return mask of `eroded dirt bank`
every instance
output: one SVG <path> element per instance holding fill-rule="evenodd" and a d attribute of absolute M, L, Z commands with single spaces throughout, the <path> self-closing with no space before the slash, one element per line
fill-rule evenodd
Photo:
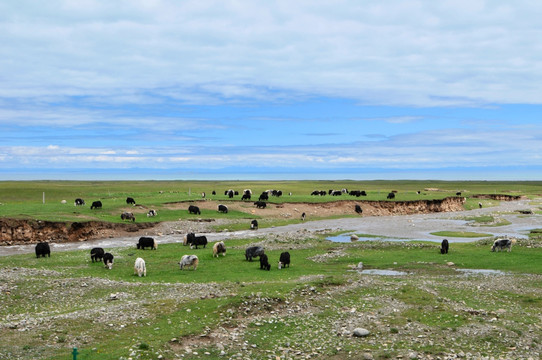
<path fill-rule="evenodd" d="M 33 220 L 5 219 L 0 219 L 0 245 L 30 244 L 45 241 L 60 243 L 65 242 L 73 242 L 117 236 L 124 234 L 133 234 L 145 229 L 151 228 L 156 224 L 150 223 L 143 223 L 121 224 L 94 221 L 86 222 L 76 222 L 70 223 Z"/>
<path fill-rule="evenodd" d="M 450 197 L 445 199 L 435 200 L 401 201 L 340 201 L 325 203 L 298 203 L 270 204 L 264 209 L 255 209 L 253 202 L 227 202 L 228 207 L 232 210 L 247 212 L 247 217 L 252 214 L 267 218 L 296 218 L 304 212 L 310 217 L 326 217 L 338 215 L 353 215 L 356 203 L 362 207 L 364 216 L 377 216 L 418 214 L 459 211 L 464 210 L 463 205 L 466 199 L 462 197 Z M 64 222 L 54 222 L 34 220 L 0 219 L 0 245 L 20 245 L 37 243 L 43 241 L 59 243 L 83 241 L 143 234 L 145 230 L 155 227 L 159 223 L 128 223 L 122 224 L 93 221 L 68 223 Z M 216 209 L 218 203 L 214 201 L 201 201 L 196 204 L 203 209 Z M 169 204 L 169 207 L 179 209 L 188 207 L 188 203 Z"/>

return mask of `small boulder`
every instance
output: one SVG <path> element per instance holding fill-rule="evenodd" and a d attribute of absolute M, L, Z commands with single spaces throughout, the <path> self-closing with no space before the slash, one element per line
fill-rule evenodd
<path fill-rule="evenodd" d="M 350 237 L 350 240 L 353 241 L 358 241 L 359 239 L 359 238 L 356 234 L 352 234 Z"/>
<path fill-rule="evenodd" d="M 367 329 L 361 328 L 355 328 L 353 331 L 353 336 L 358 337 L 365 337 L 369 335 L 370 333 Z"/>

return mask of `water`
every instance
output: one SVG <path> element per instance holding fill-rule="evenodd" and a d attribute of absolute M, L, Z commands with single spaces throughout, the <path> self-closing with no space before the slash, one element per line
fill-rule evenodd
<path fill-rule="evenodd" d="M 333 242 L 346 243 L 348 243 L 358 241 L 393 241 L 398 242 L 407 241 L 411 239 L 399 239 L 395 238 L 379 237 L 359 237 L 358 240 L 354 240 L 354 241 L 350 238 L 353 233 L 345 233 L 335 236 L 328 237 L 325 239 Z"/>
<path fill-rule="evenodd" d="M 507 275 L 507 273 L 500 270 L 484 269 L 457 269 L 455 270 L 464 274 L 462 275 L 482 275 L 486 276 L 493 275 Z"/>
<path fill-rule="evenodd" d="M 368 269 L 364 270 L 358 272 L 361 274 L 372 275 L 380 275 L 393 276 L 397 276 L 408 275 L 408 273 L 401 271 L 392 270 L 376 269 Z"/>

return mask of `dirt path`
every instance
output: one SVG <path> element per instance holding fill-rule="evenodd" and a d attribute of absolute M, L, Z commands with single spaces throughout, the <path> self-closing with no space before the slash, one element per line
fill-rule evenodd
<path fill-rule="evenodd" d="M 144 235 L 154 236 L 159 243 L 182 243 L 184 233 L 193 232 L 206 235 L 210 242 L 230 239 L 264 237 L 272 235 L 277 236 L 286 236 L 290 238 L 307 237 L 316 232 L 331 232 L 346 231 L 359 234 L 368 234 L 380 236 L 386 238 L 396 238 L 408 240 L 418 240 L 441 241 L 442 237 L 429 234 L 438 231 L 461 231 L 489 233 L 495 236 L 510 236 L 522 238 L 527 236 L 529 229 L 542 228 L 542 215 L 518 215 L 517 210 L 536 209 L 529 205 L 529 200 L 516 201 L 502 202 L 495 207 L 463 211 L 405 215 L 373 216 L 311 221 L 309 215 L 306 222 L 279 227 L 263 228 L 255 231 L 247 230 L 228 232 L 210 232 L 210 223 L 203 223 L 185 221 L 164 223 L 153 229 L 149 229 Z M 52 251 L 87 249 L 97 246 L 106 248 L 134 246 L 141 234 L 127 236 L 72 243 L 52 244 Z M 495 217 L 509 221 L 511 225 L 492 227 L 488 226 L 474 227 L 462 218 L 469 216 L 478 216 L 490 213 Z M 27 253 L 33 253 L 35 245 L 0 246 L 0 256 Z M 280 208 L 272 210 L 280 214 L 298 212 L 304 208 L 295 203 L 290 209 Z M 448 238 L 450 242 L 467 242 L 477 240 L 470 238 Z M 217 204 L 210 204 L 214 209 Z"/>

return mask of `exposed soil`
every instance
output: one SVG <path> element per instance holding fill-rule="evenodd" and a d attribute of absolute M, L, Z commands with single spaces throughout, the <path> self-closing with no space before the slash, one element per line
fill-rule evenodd
<path fill-rule="evenodd" d="M 323 203 L 291 203 L 277 204 L 269 203 L 265 209 L 257 209 L 252 202 L 233 201 L 225 203 L 229 209 L 247 213 L 247 217 L 256 214 L 261 217 L 268 218 L 300 218 L 304 212 L 308 221 L 312 218 L 323 218 L 342 215 L 356 215 L 354 209 L 356 204 L 361 206 L 364 216 L 378 216 L 420 214 L 457 211 L 463 210 L 464 197 L 451 197 L 439 200 L 399 201 L 339 201 Z M 162 225 L 147 222 L 139 223 L 126 223 L 120 224 L 94 221 L 66 223 L 34 220 L 0 219 L 0 245 L 10 245 L 31 244 L 45 241 L 58 243 L 83 241 L 116 237 L 146 235 L 147 230 Z M 219 202 L 207 200 L 208 201 L 170 203 L 166 207 L 173 210 L 187 209 L 190 204 L 195 204 L 202 209 L 217 210 Z"/>
<path fill-rule="evenodd" d="M 257 209 L 253 202 L 224 202 L 223 204 L 227 205 L 229 210 L 234 210 L 271 218 L 299 218 L 304 212 L 308 218 L 310 217 L 328 217 L 342 215 L 356 215 L 355 208 L 356 203 L 362 208 L 364 216 L 378 216 L 415 214 L 458 211 L 464 210 L 463 205 L 465 202 L 465 197 L 451 197 L 437 200 L 400 201 L 364 201 L 346 200 L 322 203 L 287 203 L 279 204 L 267 203 L 266 209 Z M 202 209 L 217 210 L 219 202 L 207 200 L 193 203 Z M 167 204 L 169 209 L 183 209 L 188 208 L 188 204 L 185 202 Z"/>
<path fill-rule="evenodd" d="M 0 245 L 30 244 L 45 241 L 58 243 L 84 241 L 93 239 L 132 235 L 138 234 L 140 231 L 154 227 L 156 223 L 141 223 L 119 224 L 95 221 L 83 222 L 75 222 L 71 223 L 34 220 L 6 219 L 0 219 Z"/>

